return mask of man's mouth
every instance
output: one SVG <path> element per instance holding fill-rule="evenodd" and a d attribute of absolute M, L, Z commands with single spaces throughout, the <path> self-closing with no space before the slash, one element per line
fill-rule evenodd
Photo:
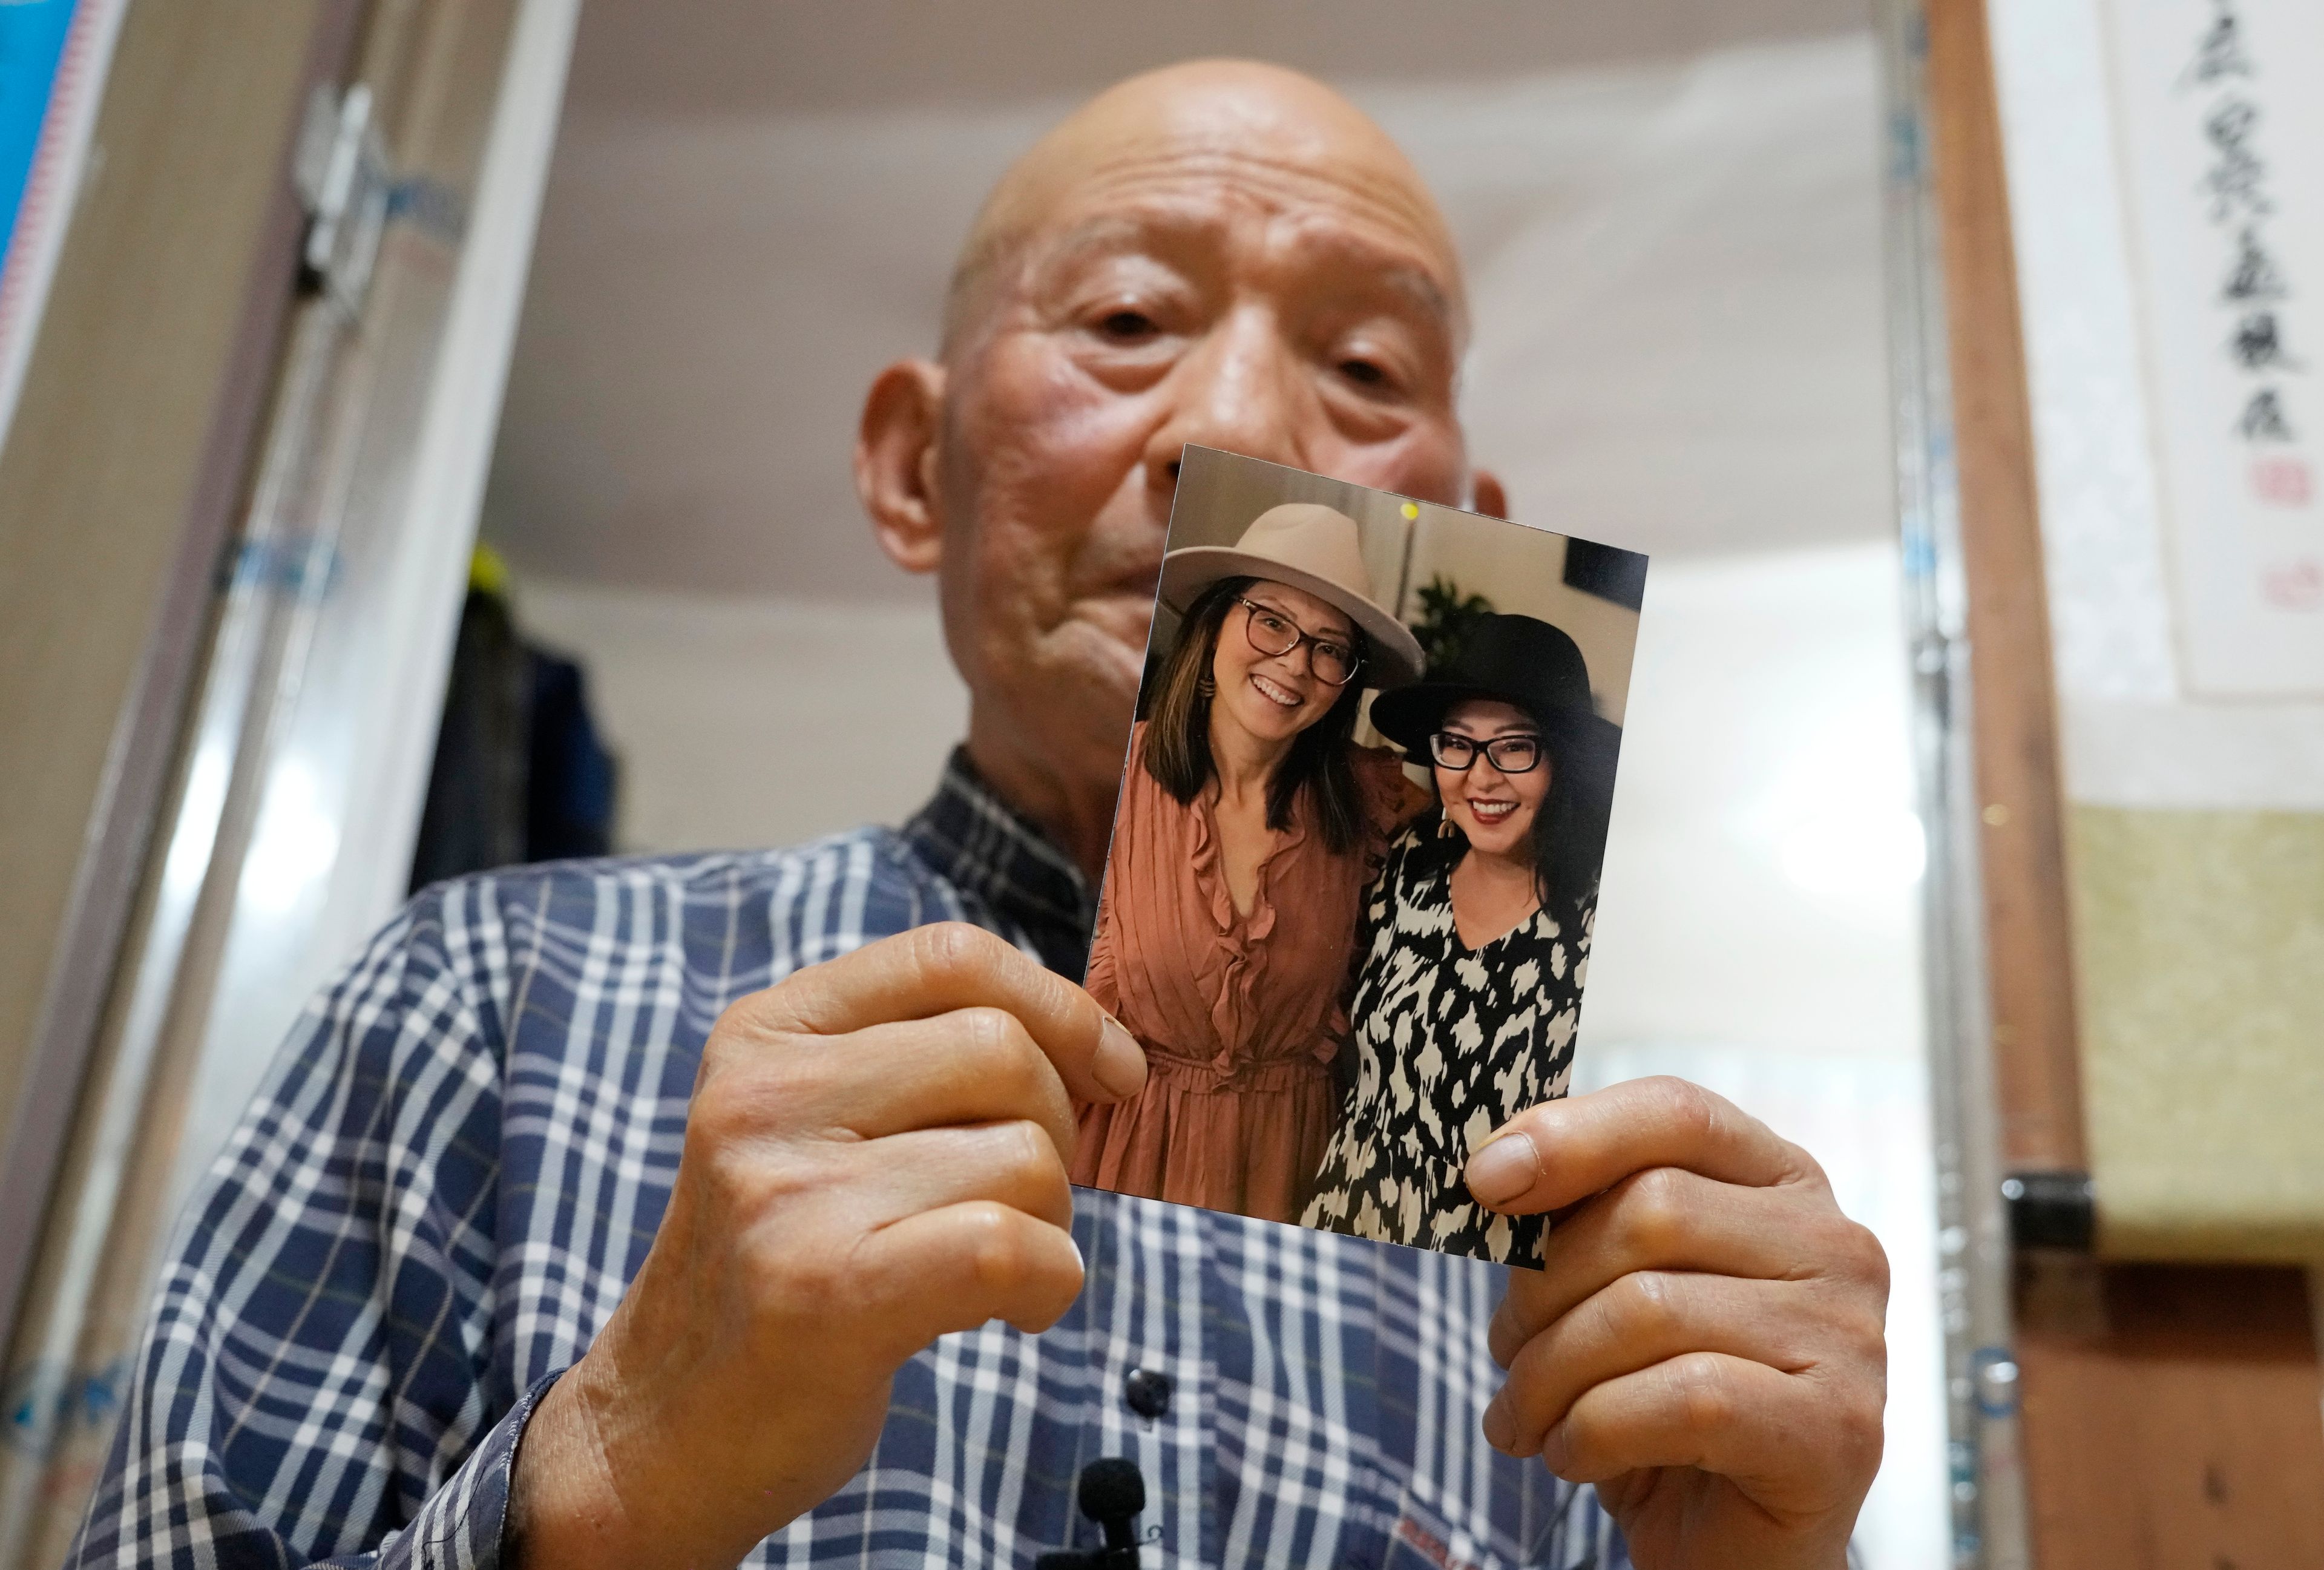
<path fill-rule="evenodd" d="M 1498 825 L 1513 814 L 1519 803 L 1514 800 L 1481 800 L 1472 798 L 1467 802 L 1471 811 L 1481 824 L 1489 826 Z"/>
<path fill-rule="evenodd" d="M 1304 700 L 1287 688 L 1255 672 L 1250 679 L 1252 686 L 1271 702 L 1282 707 L 1295 709 L 1302 706 Z"/>

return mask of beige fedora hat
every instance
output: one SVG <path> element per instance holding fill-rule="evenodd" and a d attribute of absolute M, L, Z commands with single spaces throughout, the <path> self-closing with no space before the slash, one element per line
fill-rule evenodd
<path fill-rule="evenodd" d="M 1204 591 L 1224 578 L 1250 577 L 1279 582 L 1324 599 L 1348 615 L 1364 632 L 1370 651 L 1358 679 L 1366 687 L 1392 688 L 1416 679 L 1424 660 L 1413 633 L 1378 604 L 1361 553 L 1360 530 L 1353 519 L 1333 508 L 1317 503 L 1292 503 L 1271 507 L 1253 521 L 1234 547 L 1196 546 L 1167 552 L 1161 569 L 1160 596 L 1166 605 L 1182 614 Z"/>

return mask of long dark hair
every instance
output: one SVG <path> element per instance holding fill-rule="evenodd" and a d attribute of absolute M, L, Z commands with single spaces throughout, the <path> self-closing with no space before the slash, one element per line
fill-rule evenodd
<path fill-rule="evenodd" d="M 1206 692 L 1221 629 L 1239 597 L 1259 579 L 1241 576 L 1222 580 L 1204 592 L 1189 608 L 1154 687 L 1143 747 L 1143 765 L 1153 779 L 1182 805 L 1191 805 L 1216 774 L 1209 737 L 1212 695 Z M 1268 781 L 1267 823 L 1273 831 L 1288 830 L 1303 790 L 1324 844 L 1333 854 L 1347 854 L 1358 845 L 1363 825 L 1360 792 L 1349 758 L 1360 694 L 1360 681 L 1351 680 L 1322 718 L 1297 734 Z M 1360 654 L 1365 651 L 1362 633 L 1356 630 L 1351 639 Z"/>
<path fill-rule="evenodd" d="M 1543 765 L 1550 769 L 1550 787 L 1536 813 L 1528 838 L 1536 898 L 1542 908 L 1560 921 L 1574 915 L 1597 894 L 1609 822 L 1609 793 L 1596 787 L 1599 775 L 1609 761 L 1553 725 L 1542 726 Z M 1448 874 L 1468 848 L 1467 836 L 1446 817 L 1441 816 L 1443 865 Z"/>

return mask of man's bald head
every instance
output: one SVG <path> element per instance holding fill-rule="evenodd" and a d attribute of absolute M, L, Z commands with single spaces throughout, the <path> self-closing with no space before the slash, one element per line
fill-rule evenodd
<path fill-rule="evenodd" d="M 990 784 L 1042 826 L 1094 876 L 1103 856 L 1181 461 L 1187 447 L 1210 447 L 1431 501 L 1501 510 L 1498 482 L 1470 469 L 1458 417 L 1457 377 L 1465 335 L 1461 277 L 1445 224 L 1411 164 L 1378 127 L 1333 90 L 1292 71 L 1250 62 L 1204 60 L 1140 75 L 1101 94 L 1044 137 L 1002 178 L 978 217 L 953 282 L 942 360 L 906 359 L 883 370 L 867 397 L 857 448 L 858 485 L 882 546 L 900 566 L 937 575 L 948 646 L 971 694 L 969 757 Z"/>
<path fill-rule="evenodd" d="M 1255 60 L 1215 60 L 1185 62 L 1133 76 L 1096 96 L 1053 128 L 1008 170 L 989 193 L 964 244 L 950 282 L 944 323 L 944 350 L 949 358 L 991 300 L 992 281 L 1023 255 L 1025 245 L 1063 218 L 1092 187 L 1119 190 L 1157 173 L 1209 165 L 1225 184 L 1259 199 L 1296 204 L 1302 178 L 1323 178 L 1360 193 L 1378 222 L 1406 236 L 1434 262 L 1442 306 L 1457 337 L 1465 337 L 1465 307 L 1458 259 L 1448 227 L 1416 169 L 1380 127 L 1334 89 L 1296 71 Z"/>

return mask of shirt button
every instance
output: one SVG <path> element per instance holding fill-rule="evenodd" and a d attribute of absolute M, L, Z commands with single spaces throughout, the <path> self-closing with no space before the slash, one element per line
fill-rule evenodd
<path fill-rule="evenodd" d="M 1124 1400 L 1132 1412 L 1144 1418 L 1157 1419 L 1168 1411 L 1174 1383 L 1167 1374 L 1142 1368 L 1131 1370 L 1124 1382 Z"/>

